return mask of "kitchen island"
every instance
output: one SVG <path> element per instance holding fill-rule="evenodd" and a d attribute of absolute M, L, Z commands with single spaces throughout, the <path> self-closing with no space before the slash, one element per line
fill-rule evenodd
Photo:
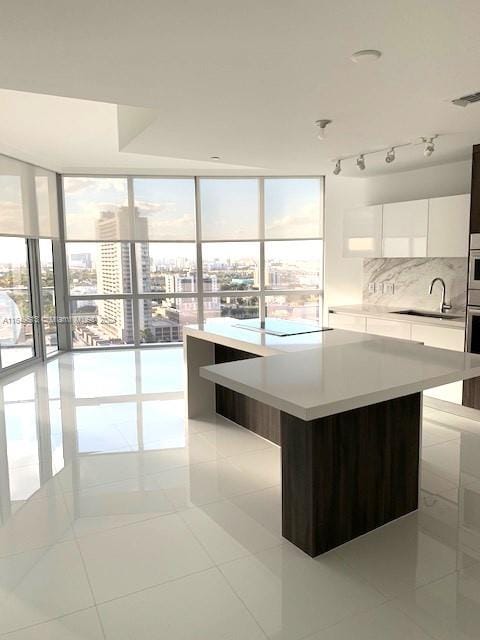
<path fill-rule="evenodd" d="M 196 417 L 216 412 L 281 446 L 282 454 L 282 535 L 311 556 L 316 556 L 416 509 L 418 504 L 419 465 L 421 434 L 422 390 L 480 375 L 480 356 L 432 348 L 411 342 L 339 330 L 280 337 L 252 331 L 231 321 L 185 328 L 185 352 L 187 376 L 187 401 L 189 417 Z"/>

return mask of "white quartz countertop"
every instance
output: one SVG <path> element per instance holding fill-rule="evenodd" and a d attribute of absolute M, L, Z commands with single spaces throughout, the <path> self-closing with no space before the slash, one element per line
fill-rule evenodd
<path fill-rule="evenodd" d="M 378 340 L 379 336 L 343 330 L 330 330 L 322 332 L 309 333 L 282 337 L 239 328 L 233 325 L 241 322 L 228 318 L 221 318 L 201 325 L 189 325 L 184 328 L 184 335 L 198 338 L 211 342 L 245 350 L 260 356 L 269 356 L 283 353 L 304 351 L 317 348 L 323 345 L 331 345 L 353 343 L 374 340 Z"/>
<path fill-rule="evenodd" d="M 267 336 L 232 327 L 220 330 L 188 327 L 185 334 L 253 352 L 265 351 L 266 357 L 201 367 L 200 372 L 201 377 L 263 402 L 305 420 L 309 420 L 387 400 L 464 379 L 480 376 L 480 355 L 433 348 L 410 342 L 335 329 L 323 333 L 277 338 L 272 342 L 285 341 L 284 349 L 269 341 L 275 336 Z M 294 344 L 292 350 L 292 337 L 306 340 L 308 336 L 317 336 L 317 344 Z M 258 340 L 268 344 L 259 345 Z"/>
<path fill-rule="evenodd" d="M 420 324 L 424 324 L 462 329 L 465 327 L 465 317 L 464 313 L 458 312 L 453 312 L 452 315 L 461 315 L 461 318 L 449 318 L 447 313 L 445 318 L 433 318 L 429 317 L 400 314 L 395 312 L 407 310 L 413 307 L 391 307 L 382 305 L 364 304 L 351 305 L 335 306 L 329 308 L 329 312 L 341 314 L 361 316 L 367 316 L 391 320 Z"/>

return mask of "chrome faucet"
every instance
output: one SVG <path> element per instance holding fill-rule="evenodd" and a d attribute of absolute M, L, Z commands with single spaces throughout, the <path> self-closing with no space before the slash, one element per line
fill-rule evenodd
<path fill-rule="evenodd" d="M 442 294 L 440 308 L 441 313 L 445 313 L 453 307 L 445 302 L 446 292 L 446 286 L 444 281 L 441 277 L 436 277 L 431 281 L 429 289 L 429 294 L 432 294 L 434 284 L 438 281 L 442 287 Z"/>

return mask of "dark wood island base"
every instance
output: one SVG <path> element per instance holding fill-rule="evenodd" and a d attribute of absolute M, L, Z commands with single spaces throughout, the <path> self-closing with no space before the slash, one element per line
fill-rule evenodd
<path fill-rule="evenodd" d="M 304 421 L 285 413 L 281 414 L 282 478 L 282 535 L 311 556 L 315 557 L 350 540 L 417 509 L 418 501 L 421 393 L 411 395 L 310 421 Z"/>
<path fill-rule="evenodd" d="M 418 497 L 422 393 L 417 393 L 317 419 L 306 421 L 268 406 L 258 401 L 219 385 L 215 385 L 216 412 L 281 446 L 282 452 L 282 535 L 306 553 L 314 557 L 417 509 Z M 215 345 L 215 359 L 217 363 L 255 357 L 250 353 Z"/>

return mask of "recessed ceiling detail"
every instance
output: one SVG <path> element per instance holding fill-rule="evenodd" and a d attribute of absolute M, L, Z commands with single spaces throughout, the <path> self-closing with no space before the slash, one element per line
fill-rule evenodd
<path fill-rule="evenodd" d="M 117 105 L 117 123 L 118 129 L 119 151 L 124 150 L 131 141 L 137 137 L 140 133 L 144 131 L 155 121 L 159 114 L 158 110 L 154 109 L 135 107 L 124 105 Z"/>

